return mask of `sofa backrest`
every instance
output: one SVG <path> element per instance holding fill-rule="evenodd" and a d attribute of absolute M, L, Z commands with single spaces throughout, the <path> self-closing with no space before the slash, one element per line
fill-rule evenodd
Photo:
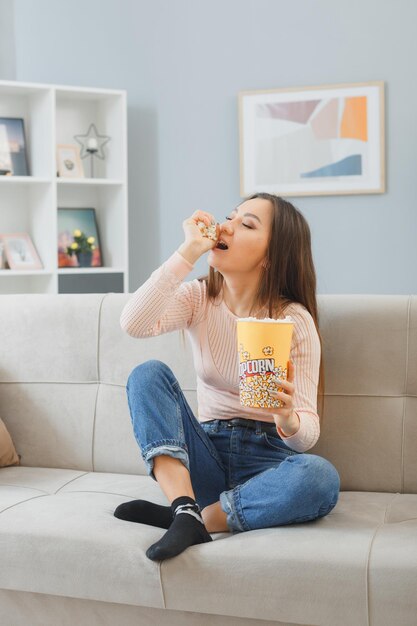
<path fill-rule="evenodd" d="M 104 294 L 38 295 L 0 295 L 0 416 L 5 422 L 24 466 L 71 468 L 87 471 L 146 474 L 139 448 L 133 436 L 125 386 L 129 374 L 137 364 L 153 358 L 162 360 L 172 368 L 191 407 L 197 416 L 196 380 L 189 343 L 183 344 L 179 332 L 143 339 L 134 339 L 122 331 L 119 322 L 121 311 L 131 294 Z M 363 295 L 318 295 L 326 383 L 320 440 L 307 453 L 319 454 L 330 460 L 340 472 L 342 490 L 380 491 L 417 493 L 417 300 L 417 296 Z"/>

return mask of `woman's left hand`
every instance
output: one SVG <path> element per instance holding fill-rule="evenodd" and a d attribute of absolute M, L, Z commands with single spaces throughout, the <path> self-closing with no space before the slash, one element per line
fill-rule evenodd
<path fill-rule="evenodd" d="M 287 370 L 287 380 L 275 378 L 279 386 L 283 388 L 285 392 L 271 391 L 269 392 L 274 399 L 281 400 L 285 406 L 274 410 L 273 416 L 276 426 L 281 429 L 285 436 L 290 436 L 296 433 L 300 426 L 300 421 L 298 416 L 294 409 L 293 397 L 295 392 L 294 382 L 295 370 L 295 365 L 289 360 Z"/>

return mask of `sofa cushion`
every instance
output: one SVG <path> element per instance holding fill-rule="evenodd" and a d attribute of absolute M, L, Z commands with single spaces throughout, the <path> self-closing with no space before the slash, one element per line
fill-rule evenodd
<path fill-rule="evenodd" d="M 413 494 L 394 494 L 370 492 L 341 492 L 337 505 L 326 517 L 310 522 L 238 533 L 212 533 L 213 542 L 190 547 L 178 556 L 160 563 L 151 561 L 145 555 L 147 547 L 159 539 L 166 530 L 116 519 L 112 513 L 119 504 L 130 499 L 143 498 L 164 505 L 169 504 L 157 483 L 147 476 L 104 473 L 60 469 L 14 466 L 0 471 L 0 552 L 7 567 L 0 569 L 1 588 L 152 607 L 252 618 L 334 626 L 342 614 L 357 626 L 368 624 L 368 607 L 380 611 L 381 601 L 387 618 L 391 606 L 398 612 L 398 597 L 402 598 L 403 623 L 413 623 L 405 617 L 413 605 L 414 591 L 417 584 L 416 559 L 412 546 L 417 546 L 417 496 Z M 251 591 L 256 586 L 256 603 Z"/>
<path fill-rule="evenodd" d="M 8 431 L 6 426 L 0 417 L 0 467 L 5 467 L 15 465 L 19 465 L 20 461 L 11 437 Z"/>
<path fill-rule="evenodd" d="M 108 471 L 132 474 L 136 473 L 146 475 L 146 469 L 137 443 L 134 436 L 127 401 L 126 390 L 124 386 L 93 382 L 88 384 L 32 383 L 23 382 L 1 384 L 0 411 L 13 425 L 14 440 L 22 457 L 22 465 L 86 471 Z"/>
<path fill-rule="evenodd" d="M 85 472 L 73 470 L 19 466 L 6 468 L 0 473 L 0 553 L 5 567 L 0 568 L 0 588 L 74 597 L 143 606 L 164 608 L 163 594 L 161 589 L 159 564 L 148 559 L 145 554 L 147 548 L 160 538 L 163 529 L 120 520 L 112 515 L 119 504 L 132 499 L 141 498 L 165 505 L 169 503 L 156 482 L 150 477 L 133 475 Z"/>
<path fill-rule="evenodd" d="M 293 623 L 318 624 L 325 626 L 340 624 L 390 626 L 395 623 L 406 625 L 415 625 L 415 592 L 417 585 L 417 496 L 413 494 L 394 494 L 371 492 L 341 492 L 337 505 L 326 517 L 305 523 L 251 531 L 228 536 L 226 540 L 212 544 L 198 553 L 185 551 L 175 559 L 165 561 L 161 570 L 166 606 L 170 609 L 212 612 L 214 607 L 223 614 L 250 618 L 259 617 Z M 192 573 L 198 569 L 198 576 Z"/>
<path fill-rule="evenodd" d="M 148 559 L 145 554 L 146 548 L 159 539 L 160 529 L 128 522 L 115 518 L 113 512 L 121 502 L 140 497 L 166 504 L 166 500 L 155 481 L 144 476 L 99 474 L 54 468 L 13 467 L 4 469 L 0 474 L 0 551 L 4 567 L 0 568 L 0 588 L 10 589 L 163 608 L 158 565 Z"/>
<path fill-rule="evenodd" d="M 0 327 L 9 329 L 1 336 L 0 365 L 0 414 L 13 425 L 13 440 L 22 458 L 22 465 L 77 470 L 148 475 L 133 433 L 126 391 L 126 385 L 129 374 L 139 363 L 154 358 L 161 358 L 172 367 L 193 410 L 197 412 L 195 372 L 192 365 L 191 349 L 187 342 L 184 346 L 178 333 L 169 333 L 163 336 L 137 340 L 127 335 L 120 327 L 120 314 L 131 294 L 91 294 L 29 295 L 18 294 L 11 296 L 0 295 Z"/>

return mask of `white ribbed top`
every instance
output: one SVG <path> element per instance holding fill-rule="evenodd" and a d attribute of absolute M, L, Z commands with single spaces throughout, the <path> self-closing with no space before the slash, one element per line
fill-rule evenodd
<path fill-rule="evenodd" d="M 229 419 L 233 417 L 241 417 L 273 423 L 272 413 L 274 409 L 253 409 L 239 405 L 239 363 L 236 328 L 239 317 L 233 314 L 221 299 L 215 305 L 207 301 L 206 284 L 197 280 L 182 282 L 194 267 L 176 250 L 132 295 L 122 311 L 120 322 L 122 329 L 131 336 L 137 338 L 155 336 L 175 330 L 185 329 L 190 339 L 197 376 L 198 421 L 202 422 L 214 419 Z M 298 303 L 291 303 L 285 310 L 285 314 L 290 316 L 294 326 L 290 357 L 295 366 L 294 393 L 294 407 L 300 419 L 300 429 L 293 435 L 287 438 L 279 428 L 279 434 L 291 448 L 301 453 L 313 446 L 319 438 L 320 430 L 317 408 L 317 392 L 321 351 L 319 337 L 312 317 L 305 307 Z"/>

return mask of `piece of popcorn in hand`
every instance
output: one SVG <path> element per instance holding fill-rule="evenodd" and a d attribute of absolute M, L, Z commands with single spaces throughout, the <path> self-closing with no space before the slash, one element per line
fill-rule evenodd
<path fill-rule="evenodd" d="M 202 221 L 198 221 L 197 224 L 203 236 L 207 237 L 215 241 L 217 240 L 216 224 L 210 224 L 210 226 L 206 226 L 206 224 Z"/>

